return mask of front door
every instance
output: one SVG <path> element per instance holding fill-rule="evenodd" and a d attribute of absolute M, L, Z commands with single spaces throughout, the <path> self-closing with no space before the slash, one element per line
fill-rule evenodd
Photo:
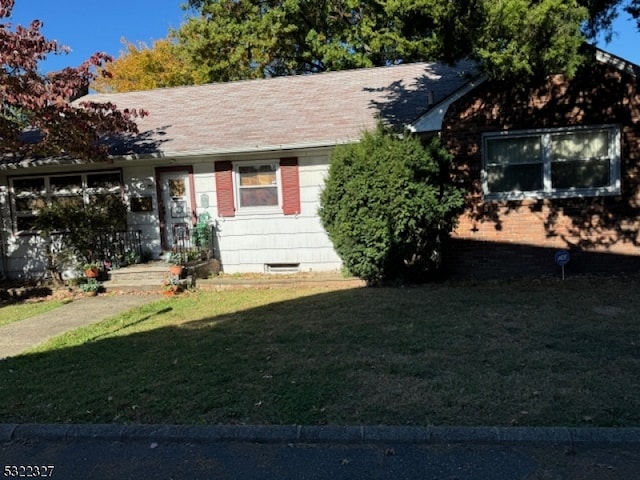
<path fill-rule="evenodd" d="M 161 208 L 160 212 L 162 243 L 164 249 L 171 249 L 176 248 L 181 250 L 190 246 L 189 244 L 193 227 L 193 195 L 190 170 L 167 169 L 163 171 L 159 168 L 158 175 Z"/>

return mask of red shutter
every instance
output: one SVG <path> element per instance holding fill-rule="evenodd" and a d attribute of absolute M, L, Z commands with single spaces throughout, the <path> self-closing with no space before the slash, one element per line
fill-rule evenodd
<path fill-rule="evenodd" d="M 231 161 L 217 161 L 214 166 L 216 187 L 216 192 L 218 211 L 218 215 L 221 217 L 231 217 L 235 216 L 235 211 L 232 173 L 233 169 Z"/>
<path fill-rule="evenodd" d="M 301 213 L 300 190 L 298 159 L 295 157 L 294 157 L 280 159 L 280 164 L 282 184 L 283 200 L 282 205 L 284 215 L 295 215 Z"/>

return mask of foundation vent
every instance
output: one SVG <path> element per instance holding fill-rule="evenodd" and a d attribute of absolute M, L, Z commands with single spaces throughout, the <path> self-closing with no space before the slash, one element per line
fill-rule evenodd
<path fill-rule="evenodd" d="M 265 265 L 265 273 L 295 273 L 299 272 L 300 264 L 298 263 L 270 263 Z"/>

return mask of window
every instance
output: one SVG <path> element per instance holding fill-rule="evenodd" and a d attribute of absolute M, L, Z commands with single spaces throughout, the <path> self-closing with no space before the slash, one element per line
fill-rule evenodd
<path fill-rule="evenodd" d="M 278 184 L 278 169 L 277 164 L 265 164 L 243 165 L 237 166 L 237 170 L 238 204 L 240 208 L 255 207 L 276 207 L 279 205 Z"/>
<path fill-rule="evenodd" d="M 484 150 L 483 189 L 486 198 L 507 199 L 610 195 L 620 193 L 620 147 L 619 128 L 612 126 L 563 129 L 552 129 L 541 131 L 508 132 L 485 134 L 483 138 Z"/>
<path fill-rule="evenodd" d="M 90 172 L 92 173 L 21 177 L 14 177 L 10 181 L 13 203 L 15 231 L 28 231 L 32 229 L 34 220 L 40 210 L 48 205 L 56 203 L 62 203 L 80 206 L 90 203 L 94 204 L 107 202 L 115 196 L 119 198 L 122 194 L 122 184 L 120 172 Z"/>
<path fill-rule="evenodd" d="M 216 198 L 219 217 L 235 217 L 237 210 L 248 214 L 273 213 L 280 212 L 285 215 L 299 215 L 301 211 L 301 193 L 298 159 L 292 156 L 271 161 L 245 161 L 233 162 L 226 160 L 214 162 Z"/>

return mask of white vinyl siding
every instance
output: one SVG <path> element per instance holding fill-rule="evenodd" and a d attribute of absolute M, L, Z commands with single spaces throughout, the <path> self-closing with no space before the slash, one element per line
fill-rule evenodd
<path fill-rule="evenodd" d="M 266 207 L 238 209 L 235 217 L 220 218 L 213 214 L 217 219 L 219 248 L 224 271 L 228 273 L 245 272 L 267 272 L 270 264 L 299 264 L 299 271 L 319 271 L 336 270 L 341 267 L 341 263 L 317 215 L 320 193 L 323 187 L 328 168 L 326 156 L 299 156 L 301 212 L 297 215 L 282 215 L 282 209 Z M 270 163 L 267 160 L 256 164 Z M 239 161 L 238 165 L 247 165 Z"/>

